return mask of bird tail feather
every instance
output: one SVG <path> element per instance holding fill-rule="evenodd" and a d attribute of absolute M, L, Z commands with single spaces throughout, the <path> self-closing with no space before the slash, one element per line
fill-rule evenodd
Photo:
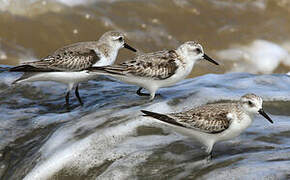
<path fill-rule="evenodd" d="M 143 110 L 140 111 L 144 113 L 143 117 L 144 116 L 147 116 L 152 117 L 159 120 L 164 122 L 167 123 L 174 125 L 181 126 L 181 127 L 185 127 L 185 126 L 181 124 L 174 119 L 170 117 L 167 115 L 157 113 L 149 111 Z"/>

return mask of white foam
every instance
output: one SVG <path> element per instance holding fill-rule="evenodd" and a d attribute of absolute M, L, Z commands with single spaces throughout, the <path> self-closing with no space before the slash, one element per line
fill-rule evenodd
<path fill-rule="evenodd" d="M 99 174 L 98 178 L 103 179 L 127 179 L 135 175 L 134 169 L 144 162 L 154 152 L 159 148 L 186 137 L 176 134 L 168 128 L 163 129 L 170 131 L 169 135 L 147 135 L 141 136 L 137 134 L 137 128 L 141 126 L 157 126 L 162 128 L 166 126 L 153 119 L 141 117 L 140 108 L 162 113 L 176 112 L 181 111 L 185 108 L 191 108 L 205 103 L 223 100 L 238 100 L 240 96 L 246 93 L 252 92 L 262 96 L 264 100 L 290 100 L 290 78 L 285 75 L 254 75 L 243 73 L 230 73 L 221 75 L 206 75 L 193 79 L 189 79 L 173 87 L 161 90 L 160 94 L 165 94 L 171 98 L 164 97 L 152 103 L 145 103 L 138 106 L 115 110 L 109 109 L 106 111 L 97 111 L 81 118 L 70 119 L 68 114 L 60 117 L 70 121 L 54 132 L 40 149 L 41 159 L 27 175 L 24 179 L 48 179 L 57 174 L 62 170 L 67 170 L 72 173 L 85 174 L 90 170 L 103 165 L 108 161 L 112 164 Z M 187 157 L 181 156 L 170 159 L 166 153 L 163 157 L 175 161 L 181 161 Z M 173 102 L 175 97 L 178 101 L 176 105 Z M 196 168 L 196 163 L 191 165 Z M 188 173 L 180 174 L 180 177 Z M 88 132 L 87 134 L 78 132 Z M 161 93 L 163 90 L 167 93 Z M 45 116 L 41 119 L 45 120 Z"/>
<path fill-rule="evenodd" d="M 38 164 L 24 179 L 48 179 L 64 168 L 76 171 L 81 174 L 85 174 L 90 169 L 94 167 L 98 167 L 106 161 L 117 161 L 110 167 L 110 171 L 105 171 L 102 175 L 102 177 L 111 177 L 113 176 L 118 179 L 125 179 L 132 175 L 130 168 L 124 174 L 120 169 L 120 165 L 124 165 L 124 162 L 131 162 L 125 166 L 133 167 L 142 162 L 151 154 L 150 150 L 142 152 L 143 147 L 152 147 L 167 144 L 179 138 L 175 136 L 148 136 L 144 137 L 140 136 L 132 138 L 129 137 L 136 134 L 136 128 L 143 125 L 153 124 L 150 120 L 142 118 L 130 120 L 111 127 L 105 128 L 103 127 L 99 129 L 97 126 L 102 124 L 108 120 L 108 114 L 102 118 L 95 120 L 94 117 L 100 112 L 97 112 L 81 118 L 80 122 L 69 124 L 55 132 L 40 150 L 41 152 L 43 161 Z M 81 129 L 87 129 L 95 127 L 94 133 L 82 139 L 77 139 L 71 138 L 76 136 L 77 131 Z M 162 105 L 158 107 L 161 109 Z M 133 152 L 139 152 L 136 154 Z"/>
<path fill-rule="evenodd" d="M 121 1 L 119 0 L 53 0 L 55 1 L 63 4 L 69 6 L 87 5 L 88 5 L 98 2 L 110 2 Z"/>
<path fill-rule="evenodd" d="M 22 0 L 18 1 L 4 0 L 0 0 L 0 11 L 7 11 L 13 14 L 17 15 L 30 16 L 42 14 L 48 12 L 61 12 L 65 7 L 70 6 L 68 7 L 79 6 L 88 6 L 94 3 L 101 2 L 110 2 L 121 1 L 119 0 Z"/>
<path fill-rule="evenodd" d="M 288 51 L 286 52 L 290 53 L 290 42 L 285 42 L 280 45 L 286 50 Z M 290 62 L 289 58 L 290 58 L 289 56 L 289 53 L 287 59 L 286 61 L 283 61 L 283 64 L 287 66 L 290 66 Z"/>
<path fill-rule="evenodd" d="M 288 66 L 290 66 L 290 59 L 288 51 L 284 48 L 275 43 L 264 40 L 254 40 L 251 44 L 247 45 L 236 45 L 228 49 L 217 52 L 218 59 L 229 61 L 233 61 L 234 65 L 230 71 L 231 72 L 239 72 L 262 73 L 271 73 L 281 64 Z"/>
<path fill-rule="evenodd" d="M 0 45 L 0 60 L 6 60 L 7 58 L 7 54 L 5 53 L 6 52 L 1 49 L 1 43 Z"/>
<path fill-rule="evenodd" d="M 116 146 L 115 150 L 114 148 L 115 153 L 120 154 L 124 154 L 124 151 L 127 152 L 127 156 L 122 157 L 122 160 L 119 160 L 113 163 L 114 164 L 97 178 L 98 179 L 130 179 L 136 172 L 134 171 L 137 166 L 143 162 L 145 162 L 149 156 L 153 153 L 155 148 L 164 146 L 169 144 L 173 141 L 179 140 L 180 138 L 181 137 L 173 136 L 164 136 L 153 135 L 149 136 L 142 136 L 131 138 L 129 138 L 121 144 Z"/>
<path fill-rule="evenodd" d="M 223 7 L 222 8 L 226 7 L 230 7 L 232 8 L 245 10 L 249 8 L 252 8 L 256 10 L 265 10 L 267 6 L 267 0 L 253 0 L 251 1 L 210 1 L 210 2 L 215 4 L 219 7 Z"/>
<path fill-rule="evenodd" d="M 220 179 L 227 179 L 230 177 L 240 177 L 237 179 L 287 179 L 285 176 L 289 170 L 289 163 L 286 161 L 282 161 L 275 163 L 271 162 L 267 162 L 265 157 L 263 156 L 271 156 L 271 153 L 266 154 L 260 154 L 256 153 L 251 156 L 252 157 L 247 157 L 246 160 L 245 160 L 241 162 L 239 161 L 235 163 L 234 162 L 235 166 L 231 165 L 226 167 L 219 168 L 207 173 L 200 177 L 202 179 L 215 179 L 213 180 Z M 273 152 L 277 157 L 277 153 Z M 265 159 L 262 163 L 261 162 L 262 159 Z M 288 156 L 286 154 L 286 153 L 284 155 Z M 249 161 L 249 159 L 251 160 L 253 161 Z"/>
<path fill-rule="evenodd" d="M 16 1 L 4 0 L 0 0 L 0 12 L 3 11 L 5 12 L 6 11 L 10 13 L 15 15 L 28 16 L 32 16 L 42 14 L 48 12 L 59 12 L 64 8 L 62 3 L 57 3 L 57 1 L 37 0 L 26 0 Z"/>

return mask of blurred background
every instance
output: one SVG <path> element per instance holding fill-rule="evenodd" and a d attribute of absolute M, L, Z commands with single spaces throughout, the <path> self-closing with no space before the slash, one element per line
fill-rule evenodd
<path fill-rule="evenodd" d="M 55 50 L 65 45 L 76 42 L 97 40 L 103 33 L 109 30 L 120 30 L 127 33 L 127 42 L 132 46 L 144 52 L 148 52 L 174 48 L 186 41 L 195 40 L 202 44 L 207 54 L 221 63 L 220 68 L 205 62 L 200 62 L 193 71 L 190 77 L 208 73 L 245 72 L 264 74 L 273 73 L 286 73 L 290 71 L 290 60 L 289 56 L 290 46 L 290 1 L 286 0 L 158 0 L 40 0 L 0 0 L 0 64 L 15 65 L 44 57 Z M 131 52 L 122 49 L 119 54 L 117 62 L 123 61 L 134 56 Z"/>
<path fill-rule="evenodd" d="M 284 73 L 290 74 L 290 0 L 49 0 L 0 0 L 0 67 L 6 65 L 17 65 L 23 62 L 36 60 L 46 56 L 62 46 L 76 42 L 97 40 L 107 30 L 118 30 L 126 32 L 128 44 L 144 52 L 149 52 L 175 48 L 185 41 L 194 40 L 202 44 L 206 53 L 219 62 L 221 66 L 215 66 L 205 61 L 200 61 L 189 76 L 197 78 L 184 80 L 172 87 L 159 90 L 154 102 L 148 102 L 147 97 L 140 97 L 135 94 L 138 87 L 115 81 L 106 77 L 99 76 L 96 81 L 81 84 L 80 93 L 85 105 L 80 107 L 75 97 L 71 96 L 72 111 L 67 111 L 64 105 L 65 86 L 51 82 L 40 82 L 11 85 L 14 80 L 20 77 L 21 73 L 0 72 L 0 179 L 39 179 L 43 180 L 116 179 L 120 180 L 135 179 L 214 179 L 290 179 L 290 112 L 290 78 Z M 263 97 L 265 110 L 275 122 L 270 125 L 259 115 L 252 126 L 236 139 L 216 144 L 214 154 L 214 159 L 208 164 L 204 151 L 199 144 L 155 121 L 141 116 L 141 109 L 153 110 L 160 113 L 179 112 L 208 103 L 235 101 L 242 95 L 251 92 Z M 121 62 L 135 56 L 132 52 L 122 49 L 119 54 L 117 62 Z M 228 72 L 248 72 L 252 74 Z M 257 76 L 253 74 L 266 74 Z"/>

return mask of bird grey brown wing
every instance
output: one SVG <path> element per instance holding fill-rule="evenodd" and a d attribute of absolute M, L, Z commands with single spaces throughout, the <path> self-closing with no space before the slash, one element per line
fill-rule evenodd
<path fill-rule="evenodd" d="M 170 51 L 163 51 L 152 53 L 151 53 L 140 55 L 136 57 L 132 60 L 121 63 L 122 64 L 100 67 L 96 67 L 89 69 L 93 71 L 95 70 L 99 70 L 104 71 L 111 74 L 124 75 L 128 76 L 129 75 L 144 77 L 152 78 L 158 80 L 166 79 L 172 76 L 178 68 L 178 66 L 176 62 L 177 55 L 174 50 Z"/>
<path fill-rule="evenodd" d="M 65 47 L 46 57 L 38 61 L 24 63 L 24 64 L 10 69 L 10 71 L 15 71 L 34 72 L 38 72 L 63 71 L 78 71 L 86 69 L 90 67 L 98 61 L 100 60 L 100 55 L 96 53 L 93 49 L 85 48 L 75 48 Z"/>
<path fill-rule="evenodd" d="M 209 106 L 205 107 L 201 107 L 196 109 L 184 112 L 172 114 L 170 114 L 177 122 L 188 128 L 196 129 L 197 130 L 208 133 L 218 133 L 223 131 L 228 128 L 230 124 L 230 120 L 227 115 L 229 113 L 223 110 L 215 111 Z"/>
<path fill-rule="evenodd" d="M 188 111 L 178 113 L 174 113 L 166 115 L 163 115 L 151 112 L 150 113 L 142 112 L 149 116 L 153 117 L 164 122 L 175 125 L 200 131 L 208 133 L 218 133 L 223 131 L 229 127 L 230 125 L 231 119 L 229 119 L 227 115 L 228 113 L 223 106 L 227 106 L 222 104 L 221 104 L 218 110 L 216 108 L 217 106 L 208 105 L 199 107 Z"/>

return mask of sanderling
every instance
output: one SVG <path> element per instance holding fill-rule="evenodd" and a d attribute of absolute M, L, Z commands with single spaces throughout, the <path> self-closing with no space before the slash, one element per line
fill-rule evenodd
<path fill-rule="evenodd" d="M 123 47 L 136 52 L 136 50 L 124 42 L 124 34 L 120 32 L 112 31 L 108 32 L 104 33 L 98 41 L 85 42 L 81 42 L 69 45 L 61 48 L 57 50 L 52 54 L 38 61 L 25 63 L 22 65 L 11 68 L 10 71 L 15 71 L 26 72 L 21 78 L 17 79 L 14 83 L 26 82 L 41 81 L 54 81 L 66 84 L 68 85 L 66 96 L 65 98 L 67 107 L 69 108 L 69 95 L 71 90 L 75 87 L 75 94 L 78 100 L 81 105 L 83 104 L 78 91 L 78 84 L 81 82 L 88 81 L 94 77 L 90 74 L 86 73 L 85 69 L 90 67 L 111 65 L 115 62 L 119 49 Z"/>
<path fill-rule="evenodd" d="M 205 105 L 183 112 L 167 114 L 168 115 L 142 110 L 141 110 L 145 115 L 143 116 L 149 116 L 159 120 L 171 126 L 175 130 L 180 133 L 193 137 L 200 142 L 206 147 L 206 151 L 212 158 L 212 150 L 215 143 L 221 141 L 228 140 L 238 136 L 248 127 L 250 126 L 253 120 L 254 116 L 259 113 L 267 119 L 270 123 L 274 123 L 271 119 L 264 111 L 262 107 L 262 98 L 254 94 L 247 94 L 242 96 L 238 102 L 234 103 L 225 103 L 211 104 Z"/>
<path fill-rule="evenodd" d="M 141 93 L 141 89 L 144 88 L 150 92 L 150 100 L 153 100 L 156 92 L 159 88 L 171 86 L 182 80 L 189 75 L 193 68 L 196 61 L 203 59 L 207 60 L 217 65 L 218 63 L 205 54 L 201 45 L 193 41 L 189 41 L 181 45 L 176 49 L 172 50 L 167 50 L 156 52 L 139 55 L 133 59 L 122 63 L 121 64 L 102 67 L 96 67 L 88 68 L 89 72 L 105 75 L 108 75 L 127 83 L 136 85 L 142 87 L 138 89 L 137 94 L 141 96 L 144 95 L 149 95 L 149 94 Z"/>

